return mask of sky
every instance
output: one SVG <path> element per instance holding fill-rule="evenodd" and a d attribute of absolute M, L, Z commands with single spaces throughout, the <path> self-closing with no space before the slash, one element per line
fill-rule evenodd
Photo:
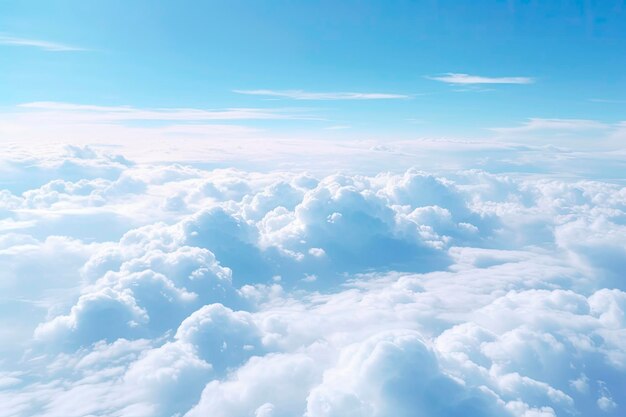
<path fill-rule="evenodd" d="M 626 76 L 626 4 L 622 1 L 236 1 L 0 1 L 0 417 L 242 417 L 620 417 L 626 406 Z"/>
<path fill-rule="evenodd" d="M 238 124 L 253 126 L 281 134 L 307 131 L 316 136 L 408 138 L 424 136 L 491 136 L 490 128 L 520 126 L 530 119 L 588 119 L 610 124 L 621 120 L 626 80 L 623 73 L 626 30 L 622 1 L 582 1 L 542 2 L 538 1 L 442 1 L 344 2 L 247 2 L 227 1 L 155 2 L 2 1 L 0 20 L 0 74 L 3 87 L 0 104 L 7 111 L 27 103 L 42 101 L 104 106 L 130 106 L 138 108 L 193 108 L 200 109 L 249 108 L 301 110 L 312 118 L 309 122 L 282 120 L 238 120 Z"/>

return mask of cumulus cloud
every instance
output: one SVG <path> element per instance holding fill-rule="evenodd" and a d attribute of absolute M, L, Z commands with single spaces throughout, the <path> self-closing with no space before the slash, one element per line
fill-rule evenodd
<path fill-rule="evenodd" d="M 491 416 L 508 414 L 501 403 L 492 393 L 478 389 L 468 389 L 441 371 L 435 354 L 426 344 L 416 332 L 399 331 L 379 334 L 353 346 L 349 346 L 342 352 L 337 365 L 325 371 L 323 381 L 311 391 L 308 398 L 306 416 L 314 417 L 331 416 L 413 416 L 417 412 L 423 415 L 446 415 L 455 416 L 470 415 Z"/>
<path fill-rule="evenodd" d="M 0 350 L 0 416 L 83 416 L 87 415 L 312 417 L 333 416 L 505 416 L 620 415 L 624 408 L 620 395 L 626 385 L 626 288 L 623 281 L 625 188 L 616 181 L 490 173 L 484 171 L 426 172 L 415 169 L 370 173 L 314 173 L 283 169 L 267 171 L 210 168 L 178 164 L 136 163 L 86 147 L 68 147 L 63 155 L 41 159 L 26 154 L 0 166 L 24 179 L 19 182 L 3 180 L 0 195 L 0 222 L 8 231 L 0 236 L 2 336 L 15 341 L 15 348 Z"/>

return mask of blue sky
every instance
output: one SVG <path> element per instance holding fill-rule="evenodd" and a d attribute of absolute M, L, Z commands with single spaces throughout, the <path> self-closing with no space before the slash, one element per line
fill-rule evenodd
<path fill-rule="evenodd" d="M 186 2 L 118 1 L 96 2 L 68 1 L 4 1 L 0 3 L 0 64 L 1 106 L 7 110 L 19 104 L 39 101 L 111 106 L 126 105 L 141 108 L 300 108 L 321 121 L 245 121 L 240 123 L 281 131 L 320 130 L 330 127 L 344 127 L 342 134 L 354 138 L 367 132 L 407 138 L 428 135 L 485 136 L 488 128 L 519 125 L 529 118 L 596 120 L 611 123 L 622 120 L 626 89 L 626 54 L 626 8 L 622 1 L 546 2 L 494 1 L 293 2 L 195 1 Z M 382 93 L 407 97 L 364 100 L 317 100 L 241 94 L 235 90 L 299 90 L 309 93 Z M 480 83 L 458 84 L 433 79 L 451 73 L 485 77 Z M 527 77 L 526 84 L 509 83 L 501 78 Z"/>

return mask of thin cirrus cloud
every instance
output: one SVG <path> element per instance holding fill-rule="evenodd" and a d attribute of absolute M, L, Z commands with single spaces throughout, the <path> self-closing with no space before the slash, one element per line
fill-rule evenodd
<path fill-rule="evenodd" d="M 426 78 L 437 81 L 444 82 L 449 84 L 466 85 L 493 84 L 531 84 L 536 81 L 530 77 L 521 77 L 517 76 L 513 77 L 489 77 L 473 75 L 461 73 L 447 73 L 439 76 L 427 76 Z"/>
<path fill-rule="evenodd" d="M 535 118 L 530 118 L 525 123 L 520 126 L 512 127 L 505 127 L 491 128 L 490 130 L 499 133 L 522 133 L 540 131 L 553 131 L 557 130 L 568 131 L 583 131 L 601 129 L 608 129 L 612 126 L 595 120 L 579 119 L 557 119 Z"/>
<path fill-rule="evenodd" d="M 294 99 L 295 100 L 369 100 L 392 99 L 406 99 L 411 97 L 405 94 L 385 93 L 373 93 L 351 92 L 309 92 L 301 90 L 280 90 L 259 89 L 255 90 L 233 90 L 235 93 L 249 95 Z"/>
<path fill-rule="evenodd" d="M 590 101 L 596 103 L 618 104 L 626 104 L 626 100 L 608 99 L 597 98 L 593 98 L 588 101 Z"/>
<path fill-rule="evenodd" d="M 0 45 L 4 45 L 22 47 L 31 47 L 40 49 L 45 51 L 56 52 L 86 51 L 86 49 L 81 47 L 55 42 L 41 40 L 25 38 L 0 35 Z"/>
<path fill-rule="evenodd" d="M 55 116 L 60 114 L 67 120 L 68 118 L 72 120 L 109 121 L 153 120 L 168 121 L 191 121 L 214 120 L 258 120 L 283 119 L 314 120 L 314 116 L 303 114 L 296 109 L 233 108 L 211 110 L 191 108 L 169 108 L 145 109 L 128 106 L 103 106 L 56 102 L 31 102 L 21 104 L 17 107 L 31 111 L 37 111 L 41 115 Z"/>
<path fill-rule="evenodd" d="M 514 140 L 523 139 L 525 143 L 542 143 L 557 146 L 573 147 L 579 150 L 584 150 L 588 152 L 595 152 L 602 148 L 616 150 L 621 148 L 623 141 L 626 136 L 626 130 L 622 124 L 589 119 L 530 118 L 521 124 L 509 127 L 495 127 L 487 129 L 495 134 L 496 138 L 505 140 L 510 139 Z"/>

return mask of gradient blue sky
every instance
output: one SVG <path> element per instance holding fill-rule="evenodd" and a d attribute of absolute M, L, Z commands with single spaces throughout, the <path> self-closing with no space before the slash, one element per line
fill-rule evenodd
<path fill-rule="evenodd" d="M 357 136 L 364 132 L 381 132 L 388 136 L 434 135 L 481 136 L 491 127 L 516 126 L 530 118 L 598 120 L 609 124 L 623 119 L 626 97 L 626 7 L 623 1 L 394 1 L 390 2 L 332 1 L 301 2 L 291 1 L 252 2 L 238 1 L 105 1 L 5 1 L 0 1 L 0 105 L 5 111 L 23 103 L 43 101 L 112 106 L 126 105 L 141 108 L 297 108 L 323 120 L 295 120 L 245 121 L 238 123 L 283 131 L 348 127 L 343 134 Z M 319 100 L 243 94 L 235 90 L 301 90 L 307 93 L 382 93 L 408 97 L 362 100 Z M 435 80 L 451 72 L 489 78 L 461 84 Z M 527 77 L 510 81 L 501 77 Z"/>

